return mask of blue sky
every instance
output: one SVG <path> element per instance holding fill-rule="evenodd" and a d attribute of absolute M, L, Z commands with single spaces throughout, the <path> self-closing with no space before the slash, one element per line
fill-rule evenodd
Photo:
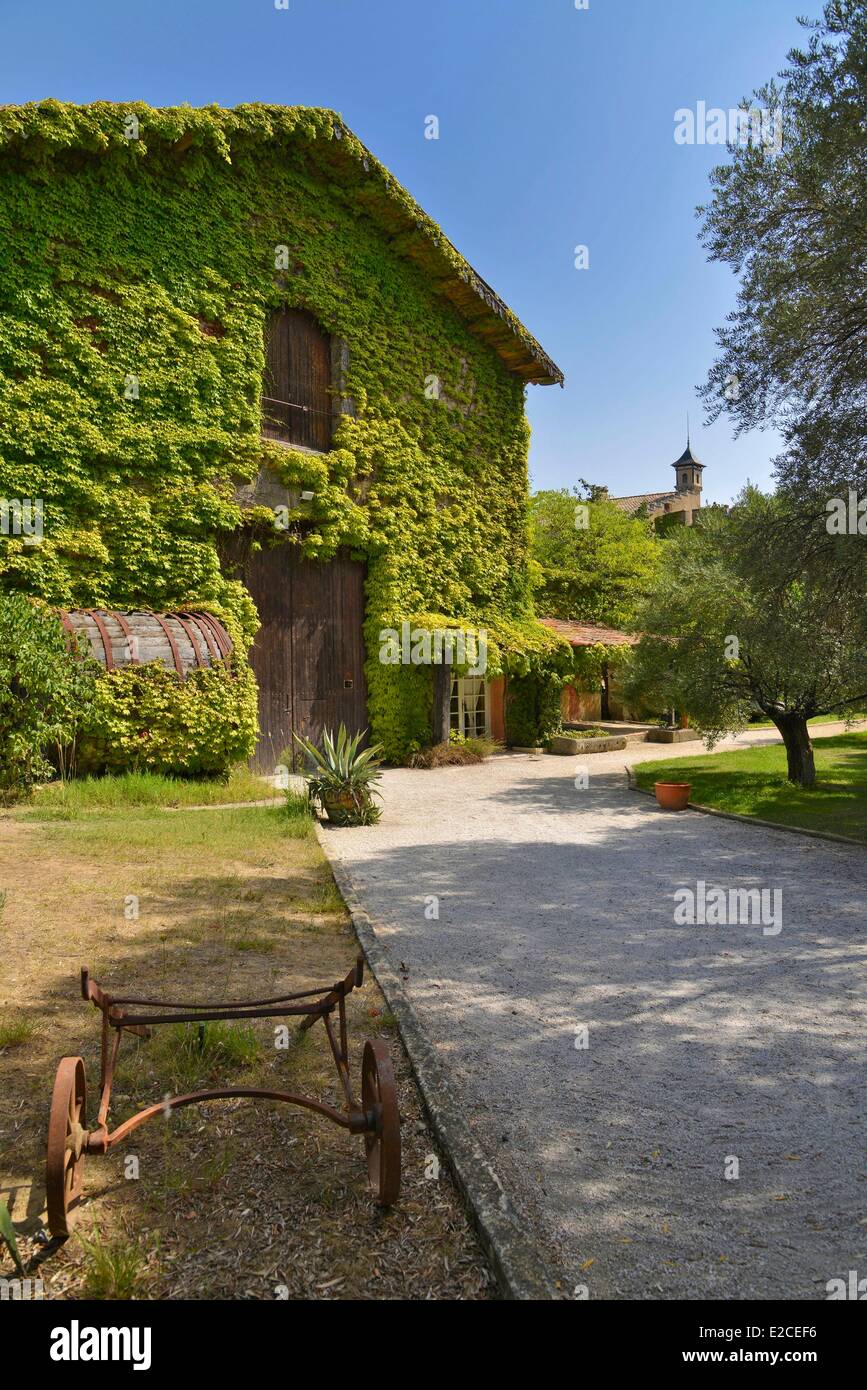
<path fill-rule="evenodd" d="M 728 268 L 709 265 L 698 242 L 694 207 L 706 198 L 708 172 L 725 150 L 674 143 L 674 111 L 699 102 L 728 109 L 775 73 L 799 35 L 796 14 L 819 15 L 820 0 L 590 0 L 586 11 L 568 0 L 291 0 L 283 11 L 271 0 L 86 0 L 0 0 L 0 101 L 14 103 L 51 96 L 72 101 L 139 99 L 158 104 L 260 101 L 333 107 L 441 225 L 456 245 L 514 309 L 567 374 L 566 389 L 530 387 L 531 473 L 536 487 L 568 486 L 583 476 L 621 494 L 668 488 L 674 476 L 669 466 L 683 449 L 686 411 L 690 411 L 694 449 L 706 464 L 705 497 L 725 502 L 748 480 L 768 484 L 778 439 L 759 431 L 735 441 L 726 420 L 706 429 L 694 392 L 713 356 L 713 329 L 733 306 L 736 283 Z M 590 269 L 575 270 L 574 247 L 589 247 Z M 440 119 L 440 139 L 424 139 L 426 116 Z"/>

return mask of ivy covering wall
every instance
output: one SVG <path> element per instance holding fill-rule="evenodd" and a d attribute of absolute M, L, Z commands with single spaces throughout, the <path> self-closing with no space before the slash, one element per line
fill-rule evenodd
<path fill-rule="evenodd" d="M 372 732 L 397 760 L 430 737 L 431 671 L 379 664 L 378 631 L 435 615 L 446 625 L 488 629 L 490 669 L 543 679 L 570 664 L 569 648 L 534 621 L 527 567 L 527 430 L 523 385 L 436 286 L 430 265 L 403 244 L 408 215 L 420 226 L 417 206 L 331 112 L 306 108 L 152 109 L 140 104 L 76 107 L 51 102 L 0 110 L 0 497 L 44 500 L 44 537 L 38 545 L 7 535 L 0 540 L 0 583 L 60 605 L 207 609 L 225 621 L 241 654 L 258 626 L 255 609 L 241 581 L 219 563 L 226 538 L 245 530 L 252 545 L 284 543 L 325 561 L 344 548 L 367 563 L 367 671 Z M 264 326 L 271 311 L 283 305 L 305 307 L 346 348 L 341 415 L 330 452 L 316 456 L 259 438 Z M 290 511 L 287 530 L 277 533 L 267 510 L 241 507 L 235 491 L 265 466 L 291 489 L 314 491 L 314 501 Z M 436 263 L 464 273 L 455 251 L 429 223 L 424 230 Z M 224 678 L 246 681 L 242 662 Z"/>

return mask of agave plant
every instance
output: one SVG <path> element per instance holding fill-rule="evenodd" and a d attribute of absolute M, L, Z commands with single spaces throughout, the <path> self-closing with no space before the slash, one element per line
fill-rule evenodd
<path fill-rule="evenodd" d="M 7 1245 L 17 1271 L 22 1278 L 26 1275 L 18 1250 L 15 1232 L 9 1209 L 4 1199 L 0 1204 L 0 1237 Z"/>
<path fill-rule="evenodd" d="M 323 731 L 320 747 L 297 734 L 292 735 L 309 760 L 312 770 L 308 775 L 309 794 L 321 803 L 332 822 L 342 826 L 375 824 L 381 813 L 373 798 L 382 795 L 376 786 L 381 777 L 380 744 L 361 750 L 360 745 L 367 731 L 350 736 L 345 726 L 341 723 L 336 736 L 329 730 Z"/>

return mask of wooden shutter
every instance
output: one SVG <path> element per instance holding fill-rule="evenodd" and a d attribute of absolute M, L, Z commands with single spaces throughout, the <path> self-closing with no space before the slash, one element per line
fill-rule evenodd
<path fill-rule="evenodd" d="M 317 450 L 327 450 L 331 447 L 333 403 L 329 392 L 331 373 L 331 341 L 308 311 L 284 308 L 273 314 L 267 325 L 265 347 L 266 365 L 263 395 L 262 436 Z"/>

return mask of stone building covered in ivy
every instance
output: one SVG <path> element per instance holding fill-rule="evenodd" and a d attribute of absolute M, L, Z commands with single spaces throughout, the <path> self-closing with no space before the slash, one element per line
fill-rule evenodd
<path fill-rule="evenodd" d="M 0 112 L 0 496 L 41 500 L 45 530 L 38 545 L 8 537 L 0 549 L 0 582 L 66 608 L 211 612 L 231 634 L 236 656 L 224 679 L 237 682 L 248 659 L 257 677 L 262 764 L 278 762 L 293 730 L 316 735 L 326 726 L 368 727 L 395 761 L 449 731 L 487 731 L 516 743 L 535 741 L 555 703 L 556 676 L 570 661 L 568 644 L 535 620 L 528 571 L 526 385 L 562 383 L 562 374 L 536 341 L 392 176 L 330 110 L 263 106 L 153 109 L 142 104 L 74 106 L 48 101 Z M 469 646 L 450 667 L 425 658 L 424 633 L 463 633 Z M 249 681 L 237 719 L 252 730 Z M 383 648 L 387 632 L 400 634 L 397 648 Z"/>

